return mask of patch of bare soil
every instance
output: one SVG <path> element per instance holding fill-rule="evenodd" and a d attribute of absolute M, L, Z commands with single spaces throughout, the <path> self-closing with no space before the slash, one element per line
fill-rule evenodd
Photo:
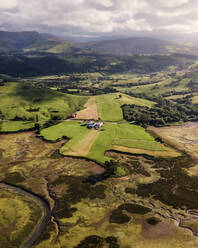
<path fill-rule="evenodd" d="M 87 170 L 91 172 L 94 172 L 96 174 L 100 174 L 104 172 L 105 171 L 104 168 L 94 163 L 90 163 L 88 164 L 87 165 Z"/>
<path fill-rule="evenodd" d="M 83 120 L 93 119 L 97 120 L 98 118 L 98 110 L 96 102 L 96 97 L 90 97 L 86 104 L 84 105 L 85 109 L 81 110 L 82 111 L 77 112 L 77 115 L 75 119 L 85 119 Z"/>
<path fill-rule="evenodd" d="M 149 224 L 147 221 L 148 220 L 144 220 L 142 224 L 142 230 L 141 235 L 142 233 L 143 238 L 148 239 L 155 239 L 166 238 L 174 236 L 174 228 L 173 224 L 168 223 L 164 222 L 159 222 L 158 224 L 154 225 Z"/>
<path fill-rule="evenodd" d="M 157 157 L 177 157 L 181 155 L 180 153 L 173 149 L 169 147 L 166 147 L 162 146 L 166 149 L 163 151 L 155 151 L 143 149 L 130 148 L 122 146 L 112 145 L 111 149 L 117 151 L 129 153 L 134 154 L 146 154 Z"/>
<path fill-rule="evenodd" d="M 166 142 L 172 145 L 185 152 L 195 159 L 198 159 L 198 122 L 187 122 L 180 126 L 160 127 L 161 128 L 150 127 L 149 126 L 148 131 L 154 132 L 155 134 L 159 136 Z"/>

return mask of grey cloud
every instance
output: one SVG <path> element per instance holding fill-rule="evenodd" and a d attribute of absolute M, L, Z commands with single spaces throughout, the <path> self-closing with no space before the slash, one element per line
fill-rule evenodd
<path fill-rule="evenodd" d="M 90 36 L 97 35 L 121 35 L 125 34 L 132 35 L 136 34 L 155 35 L 161 32 L 162 37 L 164 33 L 172 35 L 175 34 L 194 33 L 198 32 L 198 1 L 196 0 L 136 0 L 76 0 L 73 1 L 69 0 L 10 0 L 3 1 L 0 1 L 0 29 L 9 31 L 36 30 L 42 32 L 50 32 L 59 35 L 77 36 L 78 35 Z"/>

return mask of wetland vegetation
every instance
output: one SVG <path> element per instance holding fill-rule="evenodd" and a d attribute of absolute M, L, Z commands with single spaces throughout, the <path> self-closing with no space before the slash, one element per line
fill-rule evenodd
<path fill-rule="evenodd" d="M 10 58 L 15 65 L 19 66 L 20 70 L 10 72 L 5 65 L 0 71 L 9 75 L 1 75 L 0 90 L 0 195 L 2 200 L 0 204 L 0 232 L 4 234 L 0 239 L 0 247 L 22 247 L 28 240 L 33 240 L 35 228 L 42 222 L 46 209 L 33 197 L 37 196 L 47 204 L 49 217 L 29 247 L 42 248 L 50 247 L 79 248 L 95 247 L 106 248 L 153 248 L 157 247 L 182 248 L 196 248 L 198 232 L 198 187 L 197 150 L 198 78 L 196 57 L 183 55 L 120 56 L 92 54 L 76 55 L 68 59 L 68 55 L 36 54 L 33 60 L 29 53 L 21 55 L 20 60 L 15 61 L 19 54 Z M 87 129 L 86 122 L 91 120 L 103 124 L 99 129 Z M 4 187 L 5 184 L 33 194 L 24 196 Z M 0 60 L 8 60 L 7 55 L 1 55 Z M 53 64 L 53 69 L 49 75 L 48 68 Z M 43 71 L 39 73 L 41 62 Z"/>

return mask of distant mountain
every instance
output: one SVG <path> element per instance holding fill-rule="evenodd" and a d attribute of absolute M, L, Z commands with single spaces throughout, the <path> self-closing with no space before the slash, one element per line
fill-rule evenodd
<path fill-rule="evenodd" d="M 190 43 L 186 44 L 180 44 L 168 41 L 150 38 L 137 37 L 131 38 L 120 38 L 109 40 L 89 41 L 91 42 L 76 43 L 67 40 L 50 34 L 43 34 L 36 32 L 10 32 L 0 31 L 0 53 L 15 52 L 43 52 L 59 54 L 64 53 L 95 53 L 102 54 L 125 55 L 132 55 L 136 54 L 151 55 L 166 55 L 175 53 L 195 55 L 198 55 L 198 45 Z"/>
<path fill-rule="evenodd" d="M 27 51 L 37 51 L 41 52 L 45 51 L 46 52 L 59 53 L 68 51 L 70 49 L 71 45 L 67 40 L 56 37 L 52 35 L 45 34 L 41 34 L 37 32 L 10 32 L 0 31 L 0 52 L 4 52 Z"/>
<path fill-rule="evenodd" d="M 188 44 L 179 44 L 172 42 L 150 38 L 146 38 L 139 37 L 135 38 L 127 38 L 111 40 L 107 40 L 91 42 L 82 43 L 75 45 L 77 48 L 85 50 L 89 52 L 94 52 L 102 54 L 103 53 L 118 55 L 127 55 L 142 54 L 146 55 L 157 54 L 170 54 L 174 53 L 191 54 L 198 54 L 198 45 Z"/>

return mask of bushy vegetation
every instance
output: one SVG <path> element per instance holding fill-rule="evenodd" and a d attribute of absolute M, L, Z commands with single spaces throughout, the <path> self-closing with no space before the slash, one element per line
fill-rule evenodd
<path fill-rule="evenodd" d="M 148 213 L 151 212 L 151 209 L 148 208 L 140 205 L 135 204 L 131 204 L 127 203 L 121 205 L 116 209 L 112 211 L 110 218 L 110 223 L 114 223 L 121 224 L 127 223 L 132 219 L 128 215 L 123 212 L 124 210 L 129 213 L 134 214 L 138 214 L 143 215 Z"/>
<path fill-rule="evenodd" d="M 175 208 L 181 208 L 186 207 L 190 209 L 198 209 L 197 190 L 198 184 L 196 176 L 192 177 L 188 176 L 182 168 L 188 168 L 193 165 L 191 160 L 183 157 L 179 158 L 171 161 L 161 160 L 156 160 L 156 166 L 157 170 L 160 174 L 161 178 L 157 181 L 149 184 L 140 184 L 135 192 L 142 197 L 147 197 L 150 195 L 164 203 L 164 204 L 173 206 Z"/>
<path fill-rule="evenodd" d="M 191 102 L 187 100 L 182 103 L 176 103 L 166 99 L 165 99 L 161 97 L 153 99 L 157 102 L 157 103 L 158 104 L 151 108 L 145 107 L 140 107 L 136 105 L 123 105 L 122 107 L 124 118 L 125 119 L 134 123 L 138 125 L 144 126 L 148 125 L 157 126 L 162 126 L 182 121 L 184 122 L 189 121 L 197 121 L 198 119 L 198 106 L 196 105 L 191 104 Z"/>
<path fill-rule="evenodd" d="M 0 71 L 1 74 L 6 74 L 17 77 L 22 77 L 44 75 L 63 73 L 86 72 L 98 72 L 96 71 L 112 73 L 133 71 L 134 72 L 147 73 L 160 71 L 165 70 L 170 66 L 174 65 L 181 69 L 185 68 L 193 64 L 197 57 L 186 55 L 178 55 L 174 54 L 169 56 L 158 55 L 148 56 L 143 56 L 139 55 L 133 56 L 124 56 L 102 55 L 91 53 L 85 53 L 79 54 L 74 52 L 66 55 L 60 54 L 44 53 L 32 52 L 30 53 L 25 53 L 13 54 L 9 55 L 3 54 L 0 57 L 0 62 L 1 66 Z"/>
<path fill-rule="evenodd" d="M 3 152 L 0 158 L 1 166 L 0 177 L 14 183 L 18 183 L 22 186 L 48 199 L 52 206 L 56 201 L 56 207 L 52 213 L 59 225 L 61 232 L 57 237 L 57 230 L 53 222 L 49 222 L 41 238 L 35 243 L 35 247 L 93 247 L 99 246 L 110 247 L 127 247 L 128 243 L 134 246 L 147 246 L 149 238 L 142 237 L 145 226 L 150 229 L 159 230 L 163 233 L 170 227 L 172 235 L 149 240 L 151 246 L 165 247 L 168 243 L 171 248 L 178 246 L 197 248 L 197 242 L 191 233 L 187 234 L 186 230 L 175 226 L 172 222 L 172 216 L 178 220 L 182 218 L 185 222 L 185 226 L 189 227 L 194 215 L 189 214 L 185 209 L 197 209 L 197 177 L 187 176 L 186 170 L 197 162 L 187 158 L 173 159 L 158 159 L 150 156 L 120 154 L 111 152 L 118 160 L 121 165 L 134 168 L 130 177 L 122 179 L 109 179 L 108 175 L 95 184 L 85 179 L 94 175 L 96 180 L 105 171 L 94 163 L 83 159 L 64 158 L 57 154 L 53 156 L 59 145 L 45 142 L 28 133 L 2 135 L 0 144 L 0 148 Z M 7 218 L 1 218 L 2 234 L 0 240 L 6 241 L 0 246 L 5 247 L 20 245 L 29 234 L 38 221 L 39 212 L 33 211 L 32 201 L 28 201 L 22 196 L 25 205 L 19 205 L 12 195 L 6 196 L 5 192 L 1 190 L 0 208 L 3 212 L 0 217 L 4 216 Z M 134 161 L 141 163 L 150 174 L 151 172 L 151 177 L 145 177 L 143 169 Z M 106 163 L 107 168 L 110 167 L 109 174 L 114 173 L 116 164 Z M 28 218 L 31 214 L 32 225 L 25 225 Z M 165 216 L 158 225 L 158 213 Z M 13 242 L 10 246 L 7 237 L 13 237 Z M 7 222 L 11 223 L 8 232 L 5 228 Z M 14 236 L 19 230 L 20 234 L 16 240 Z M 14 218 L 17 212 L 19 218 Z M 20 232 L 23 227 L 26 232 Z M 140 169 L 135 170 L 136 166 Z M 50 201 L 51 196 L 54 200 Z M 113 213 L 114 209 L 118 211 Z"/>
<path fill-rule="evenodd" d="M 85 248 L 89 247 L 90 248 L 101 248 L 105 247 L 114 248 L 118 248 L 120 247 L 118 243 L 117 245 L 117 238 L 116 238 L 112 236 L 106 237 L 108 238 L 103 238 L 99 236 L 93 235 L 95 236 L 91 236 L 87 237 L 83 240 L 76 246 L 73 248 Z"/>

